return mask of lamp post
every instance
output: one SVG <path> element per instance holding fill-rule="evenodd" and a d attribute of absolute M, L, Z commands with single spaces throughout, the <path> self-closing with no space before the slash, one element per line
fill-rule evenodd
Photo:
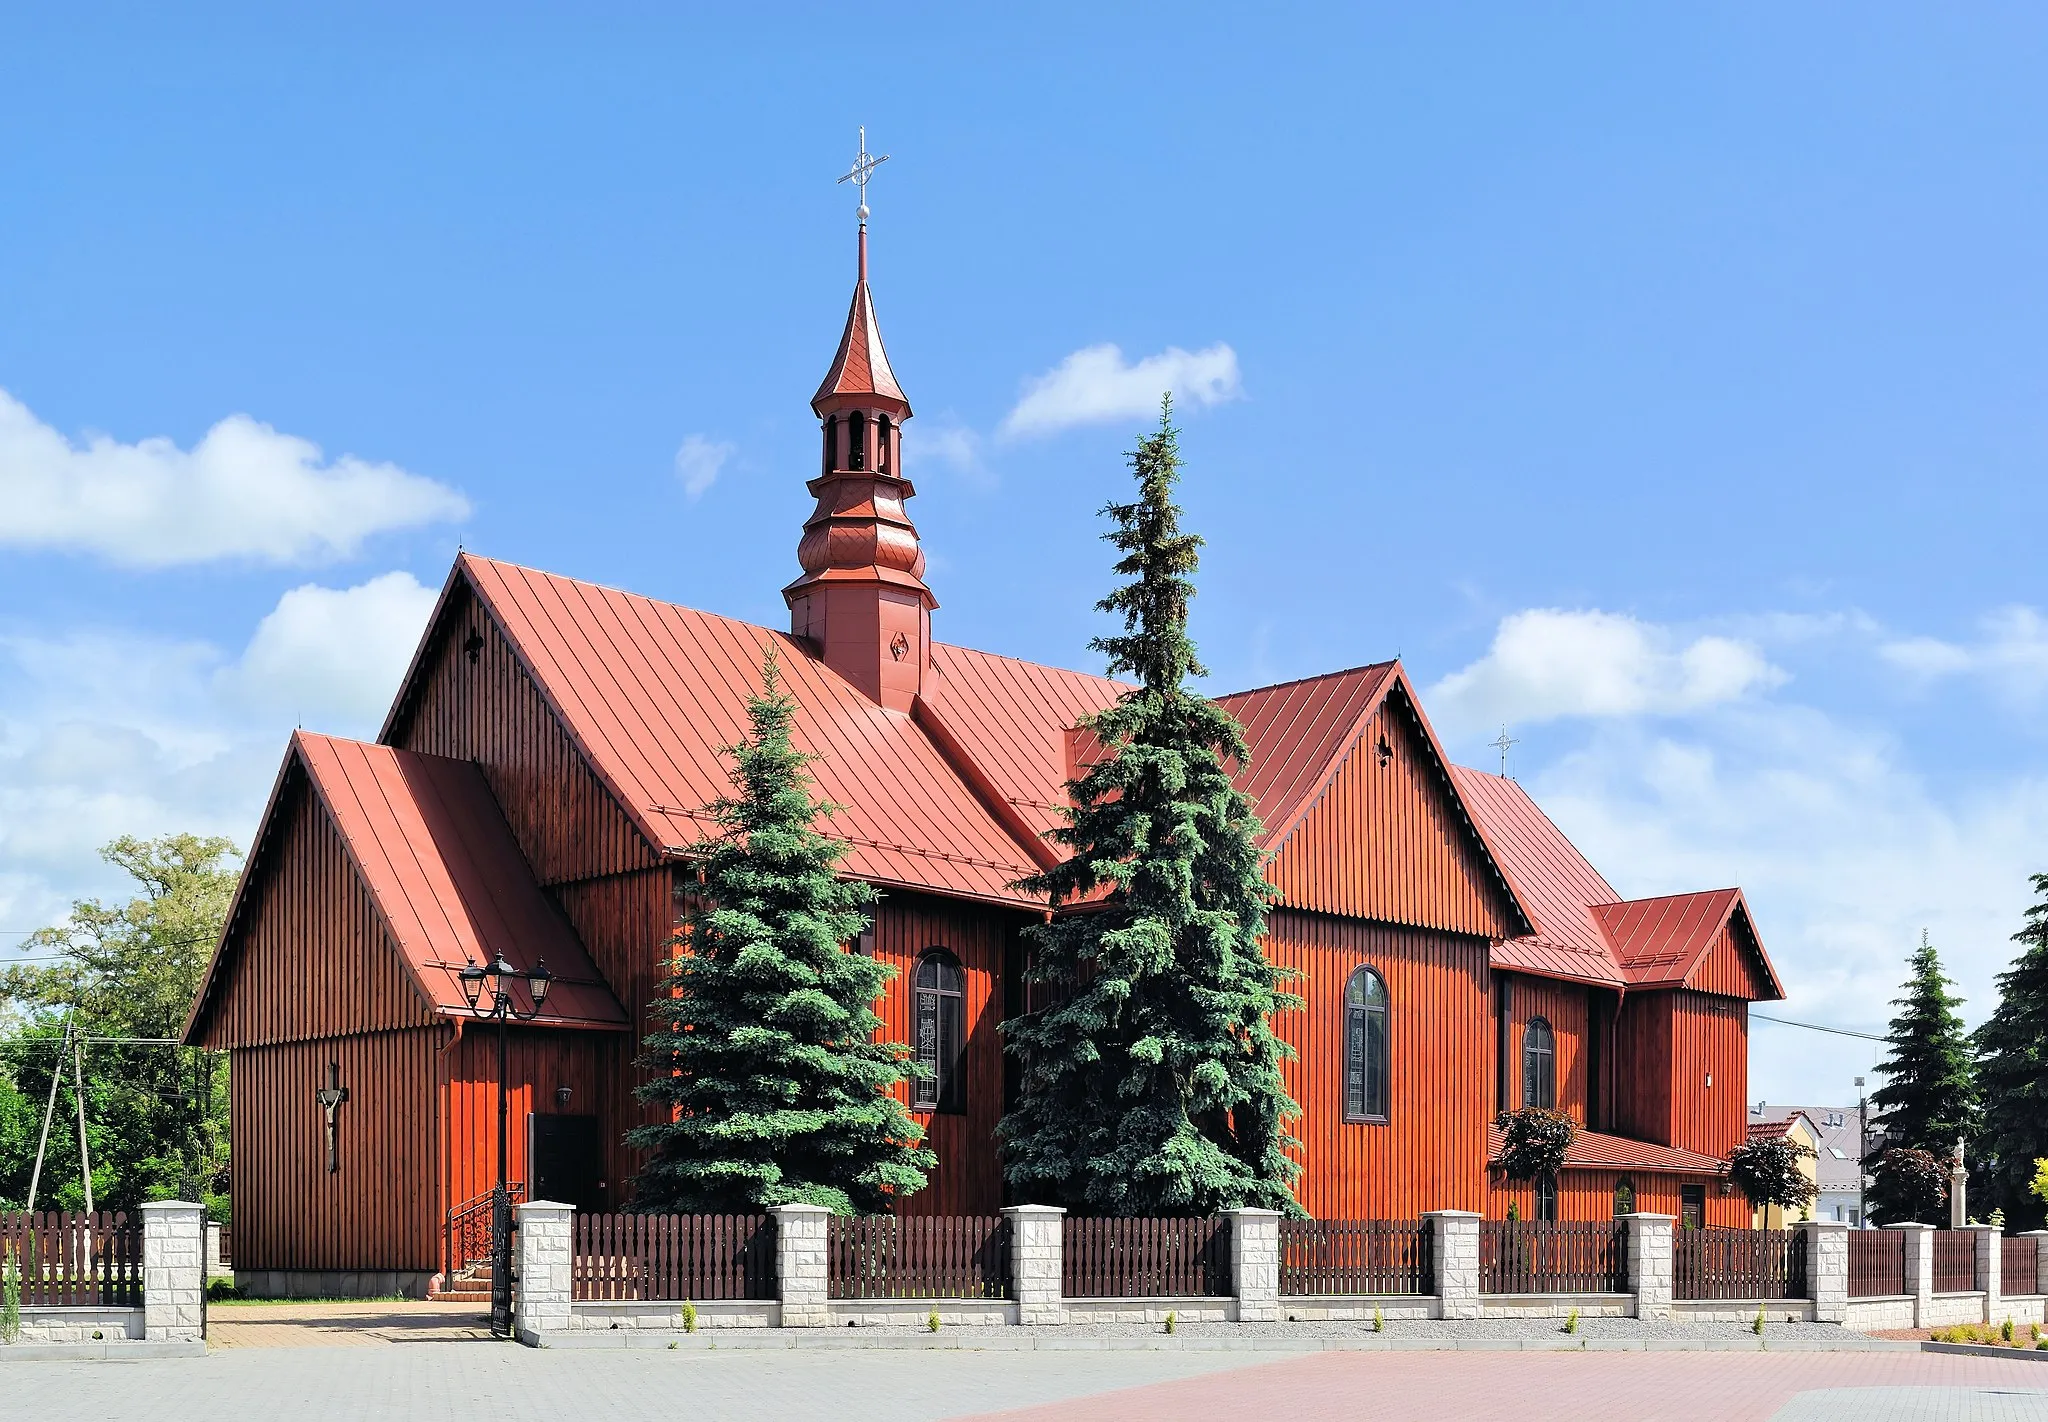
<path fill-rule="evenodd" d="M 510 1198 L 507 1069 L 507 1024 L 513 1019 L 528 1021 L 540 1014 L 553 978 L 540 959 L 530 973 L 513 968 L 500 951 L 488 967 L 469 960 L 458 976 L 470 1011 L 478 1018 L 497 1022 L 497 1172 L 492 1211 L 492 1282 L 491 1333 L 504 1339 L 512 1336 L 511 1202 Z M 514 1001 L 513 985 L 524 982 L 531 1005 L 522 1011 Z"/>

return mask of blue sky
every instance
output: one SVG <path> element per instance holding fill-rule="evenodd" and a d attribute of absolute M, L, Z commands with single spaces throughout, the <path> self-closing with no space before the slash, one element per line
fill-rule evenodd
<path fill-rule="evenodd" d="M 1503 721 L 1520 740 L 1512 767 L 1626 894 L 1744 884 L 1793 995 L 1782 1014 L 1870 1029 L 1927 926 L 1980 1014 L 2048 845 L 2048 624 L 2036 546 L 2047 508 L 2046 17 L 2031 7 L 1300 7 L 803 9 L 571 7 L 121 10 L 78 5 L 0 21 L 0 930 L 29 929 L 111 883 L 91 848 L 115 833 L 205 827 L 246 840 L 291 725 L 368 734 L 457 545 L 761 621 L 780 622 L 814 442 L 806 401 L 833 349 L 851 280 L 853 128 L 891 156 L 872 189 L 873 280 L 893 362 L 919 413 L 905 439 L 944 639 L 1082 667 L 1107 564 L 1092 511 L 1114 494 L 1148 389 L 1181 389 L 1190 522 L 1210 538 L 1195 629 L 1219 690 L 1403 655 L 1454 754 L 1481 765 Z M 1844 1097 L 1865 1045 L 1758 1025 L 1751 1097 Z"/>

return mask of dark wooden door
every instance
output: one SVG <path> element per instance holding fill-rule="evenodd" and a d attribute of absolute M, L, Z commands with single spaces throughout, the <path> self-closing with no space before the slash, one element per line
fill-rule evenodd
<path fill-rule="evenodd" d="M 596 1115 L 530 1114 L 529 1119 L 529 1160 L 532 1166 L 527 1199 L 572 1204 L 578 1211 L 601 1212 L 606 1206 L 602 1182 L 603 1154 Z"/>

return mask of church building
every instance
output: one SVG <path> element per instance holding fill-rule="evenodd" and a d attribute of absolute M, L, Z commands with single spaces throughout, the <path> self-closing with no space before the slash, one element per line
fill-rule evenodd
<path fill-rule="evenodd" d="M 905 1212 L 988 1214 L 1007 1202 L 993 1135 L 1010 1089 L 998 1025 L 1022 1006 L 1025 929 L 1045 908 L 1014 886 L 1058 853 L 1047 840 L 1088 739 L 1076 724 L 1124 690 L 1115 680 L 939 641 L 902 439 L 913 410 L 885 352 L 868 282 L 865 222 L 850 313 L 813 405 L 821 441 L 781 629 L 466 554 L 459 556 L 375 742 L 293 735 L 185 1036 L 231 1055 L 235 1266 L 278 1289 L 297 1279 L 414 1292 L 449 1267 L 454 1231 L 496 1179 L 496 1030 L 471 1021 L 458 975 L 468 962 L 545 963 L 555 979 L 537 1015 L 510 1028 L 510 1173 L 526 1193 L 605 1211 L 629 1206 L 637 1162 L 623 1135 L 646 1119 L 636 1061 L 693 852 L 713 826 L 703 807 L 728 790 L 720 747 L 740 738 L 765 649 L 776 646 L 820 796 L 845 808 L 824 826 L 849 844 L 842 870 L 882 891 L 872 928 L 850 947 L 898 968 L 880 1009 L 889 1039 L 911 1043 L 931 1075 L 908 1100 L 940 1164 Z M 1437 1207 L 1580 1220 L 1645 1208 L 1717 1225 L 1749 1222 L 1723 1161 L 1746 1134 L 1748 1003 L 1783 996 L 1739 888 L 1625 901 L 1512 779 L 1450 763 L 1398 661 L 1237 692 L 1220 701 L 1244 726 L 1253 757 L 1237 778 L 1262 818 L 1275 903 L 1265 948 L 1306 1002 L 1278 1019 L 1301 1143 L 1298 1199 L 1318 1218 L 1406 1218 Z M 1582 1127 L 1557 1179 L 1512 1186 L 1493 1167 L 1495 1113 L 1527 1103 L 1562 1108 Z"/>

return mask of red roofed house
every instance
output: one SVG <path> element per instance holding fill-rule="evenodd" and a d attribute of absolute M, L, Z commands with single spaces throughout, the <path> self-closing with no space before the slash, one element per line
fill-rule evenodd
<path fill-rule="evenodd" d="M 232 1054 L 235 1265 L 273 1288 L 415 1290 L 444 1265 L 446 1221 L 491 1188 L 496 1144 L 490 1034 L 463 1034 L 457 969 L 500 952 L 520 968 L 544 957 L 559 982 L 540 1017 L 513 1029 L 511 1171 L 535 1193 L 603 1209 L 630 1199 L 637 1045 L 672 924 L 678 875 L 708 828 L 701 808 L 727 788 L 718 747 L 738 739 L 765 647 L 777 645 L 822 796 L 845 807 L 830 827 L 850 845 L 844 869 L 885 892 L 865 950 L 900 967 L 881 1011 L 893 1040 L 913 1040 L 938 1079 L 912 1103 L 942 1164 L 907 1211 L 990 1213 L 1004 1200 L 993 1134 L 1008 1091 L 998 1025 L 1021 1001 L 1024 928 L 1043 908 L 1012 886 L 1055 852 L 1046 842 L 1085 739 L 1075 723 L 1119 694 L 1114 681 L 938 642 L 900 443 L 911 410 L 884 353 L 867 282 L 864 230 L 859 278 L 839 351 L 813 402 L 823 439 L 784 632 L 465 554 L 458 558 L 376 744 L 294 735 L 186 1036 Z M 1277 902 L 1267 945 L 1307 1001 L 1278 1025 L 1300 1057 L 1287 1068 L 1303 1147 L 1299 1199 L 1321 1218 L 1407 1217 L 1437 1207 L 1598 1219 L 1633 1205 L 1741 1225 L 1748 1210 L 1723 1192 L 1721 1158 L 1745 1133 L 1747 1003 L 1782 995 L 1737 889 L 1624 902 L 1513 781 L 1449 764 L 1399 663 L 1384 663 L 1225 696 L 1254 753 L 1239 779 L 1262 815 Z M 1490 1170 L 1492 1116 L 1526 1102 L 1557 1105 L 1584 1125 L 1560 1180 L 1512 1190 Z M 331 1116 L 314 1094 L 333 1084 L 349 1092 Z"/>

